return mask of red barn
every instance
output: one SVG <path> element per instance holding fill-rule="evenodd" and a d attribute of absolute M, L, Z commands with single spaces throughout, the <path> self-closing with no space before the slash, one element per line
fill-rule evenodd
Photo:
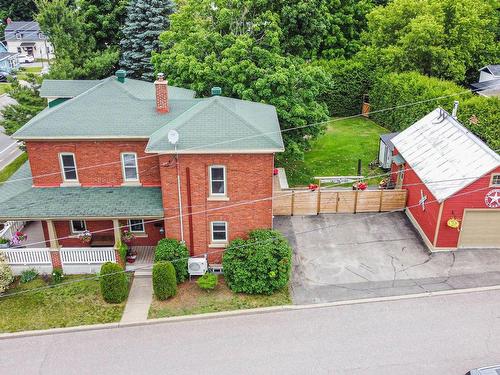
<path fill-rule="evenodd" d="M 500 156 L 445 111 L 439 107 L 424 117 L 392 139 L 395 148 L 392 167 L 393 179 L 397 186 L 408 190 L 407 214 L 431 251 L 453 250 L 460 248 L 500 248 Z"/>

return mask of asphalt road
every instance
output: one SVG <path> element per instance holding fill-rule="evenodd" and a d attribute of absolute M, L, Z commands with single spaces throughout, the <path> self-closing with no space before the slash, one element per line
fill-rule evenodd
<path fill-rule="evenodd" d="M 0 126 L 0 171 L 2 169 L 16 158 L 22 153 L 16 145 L 16 142 L 10 137 L 5 134 L 3 127 Z M 15 104 L 17 102 L 15 100 L 6 95 L 2 95 L 0 98 L 0 110 L 6 106 L 11 104 Z M 2 120 L 1 115 L 0 120 Z"/>
<path fill-rule="evenodd" d="M 415 374 L 463 374 L 471 368 L 500 362 L 500 290 L 405 300 L 280 312 L 184 322 L 4 340 L 0 340 L 0 374 L 7 374 L 212 374 L 402 374 L 406 375 Z"/>

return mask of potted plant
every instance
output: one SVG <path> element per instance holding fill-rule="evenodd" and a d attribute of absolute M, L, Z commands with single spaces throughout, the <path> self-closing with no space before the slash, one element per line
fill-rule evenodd
<path fill-rule="evenodd" d="M 6 248 L 10 247 L 10 241 L 7 239 L 0 237 L 0 248 Z"/>
<path fill-rule="evenodd" d="M 19 231 L 18 231 L 12 236 L 11 243 L 11 244 L 15 246 L 19 246 L 21 243 L 27 239 L 27 235 Z"/>
<path fill-rule="evenodd" d="M 128 263 L 133 263 L 136 261 L 137 255 L 137 251 L 129 247 L 127 251 L 127 254 L 126 259 Z"/>
<path fill-rule="evenodd" d="M 122 232 L 122 239 L 124 243 L 129 244 L 130 244 L 135 237 L 133 233 L 131 232 L 129 228 L 124 228 Z"/>
<path fill-rule="evenodd" d="M 90 243 L 92 238 L 92 234 L 90 231 L 86 230 L 84 231 L 78 235 L 78 237 L 82 242 L 86 243 Z"/>
<path fill-rule="evenodd" d="M 358 182 L 353 184 L 353 190 L 366 190 L 368 185 L 364 182 Z"/>

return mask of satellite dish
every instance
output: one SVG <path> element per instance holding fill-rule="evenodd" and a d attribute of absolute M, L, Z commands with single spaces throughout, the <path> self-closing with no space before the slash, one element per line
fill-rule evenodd
<path fill-rule="evenodd" d="M 176 130 L 172 129 L 168 131 L 168 140 L 171 144 L 175 145 L 178 143 L 179 139 L 179 134 Z"/>

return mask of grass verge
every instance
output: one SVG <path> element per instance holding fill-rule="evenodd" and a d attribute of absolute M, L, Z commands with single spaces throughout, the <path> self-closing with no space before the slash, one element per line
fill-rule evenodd
<path fill-rule="evenodd" d="M 254 295 L 238 294 L 234 293 L 229 289 L 224 281 L 223 277 L 219 277 L 219 283 L 215 290 L 208 292 L 200 289 L 195 281 L 186 282 L 182 284 L 178 285 L 177 295 L 165 301 L 159 301 L 154 299 L 149 311 L 149 319 L 158 318 L 187 315 L 255 308 L 280 305 L 286 305 L 291 303 L 288 287 L 269 296 L 265 295 Z"/>
<path fill-rule="evenodd" d="M 116 322 L 120 320 L 125 306 L 125 302 L 120 304 L 108 304 L 102 298 L 98 279 L 88 280 L 13 296 L 9 297 L 9 294 L 21 291 L 37 288 L 48 285 L 40 277 L 28 283 L 20 285 L 16 279 L 13 289 L 9 289 L 0 299 L 0 332 L 14 332 L 28 330 L 35 330 L 92 324 Z M 83 278 L 87 275 L 65 276 L 64 282 Z"/>
<path fill-rule="evenodd" d="M 13 161 L 0 171 L 0 183 L 4 182 L 10 178 L 27 160 L 27 155 L 25 152 L 19 156 L 15 159 Z"/>
<path fill-rule="evenodd" d="M 9 83 L 0 83 L 0 95 L 1 95 L 7 92 L 8 90 L 11 86 L 11 84 Z"/>
<path fill-rule="evenodd" d="M 357 175 L 357 165 L 358 159 L 362 159 L 362 172 L 363 176 L 376 175 L 384 173 L 380 168 L 373 169 L 369 167 L 370 162 L 378 158 L 379 135 L 390 132 L 367 118 L 352 118 L 332 121 L 327 127 L 324 133 L 312 142 L 310 151 L 306 152 L 303 161 L 299 161 L 285 167 L 290 186 L 300 186 L 316 182 L 313 177 L 318 176 L 334 176 Z M 383 178 L 369 179 L 369 184 L 377 184 Z"/>

